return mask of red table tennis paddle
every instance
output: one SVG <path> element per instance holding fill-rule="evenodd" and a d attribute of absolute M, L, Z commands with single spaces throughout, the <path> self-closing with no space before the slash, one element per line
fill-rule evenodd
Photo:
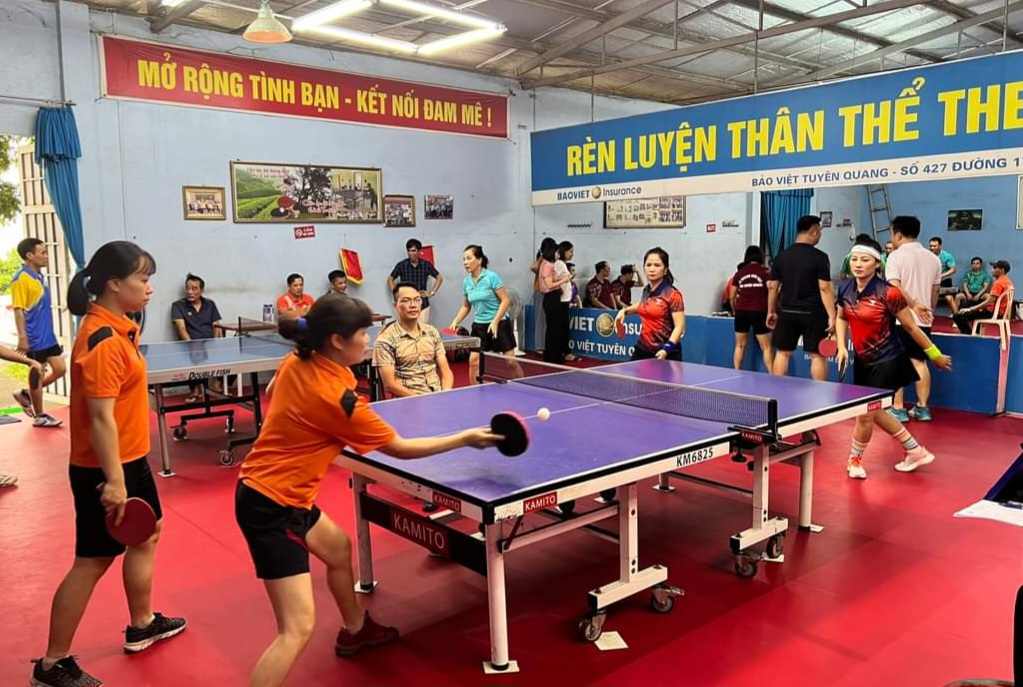
<path fill-rule="evenodd" d="M 503 412 L 493 416 L 490 427 L 492 432 L 505 437 L 497 445 L 498 451 L 507 456 L 518 456 L 525 452 L 528 447 L 530 439 L 529 432 L 524 419 L 514 412 Z"/>
<path fill-rule="evenodd" d="M 456 330 L 450 327 L 446 327 L 441 330 L 441 334 L 453 336 L 457 334 Z"/>
<path fill-rule="evenodd" d="M 826 338 L 821 340 L 818 346 L 818 353 L 825 358 L 830 358 L 836 356 L 838 349 L 838 344 L 833 338 Z"/>
<path fill-rule="evenodd" d="M 117 541 L 126 546 L 138 546 L 147 541 L 155 532 L 157 520 L 154 510 L 145 500 L 135 497 L 126 499 L 123 517 L 120 525 L 115 525 L 116 511 L 112 511 L 107 514 L 106 523 L 108 533 Z"/>
<path fill-rule="evenodd" d="M 625 323 L 619 320 L 615 320 L 615 333 L 618 338 L 624 338 L 625 334 Z"/>

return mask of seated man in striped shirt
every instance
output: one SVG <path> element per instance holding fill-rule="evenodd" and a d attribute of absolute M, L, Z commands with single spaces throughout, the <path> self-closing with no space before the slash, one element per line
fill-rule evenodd
<path fill-rule="evenodd" d="M 425 394 L 452 388 L 454 379 L 449 365 L 441 336 L 435 327 L 420 322 L 420 317 L 423 299 L 416 283 L 400 282 L 393 289 L 397 320 L 386 326 L 379 335 L 374 346 L 373 363 L 377 368 L 386 393 L 392 397 L 401 397 Z"/>

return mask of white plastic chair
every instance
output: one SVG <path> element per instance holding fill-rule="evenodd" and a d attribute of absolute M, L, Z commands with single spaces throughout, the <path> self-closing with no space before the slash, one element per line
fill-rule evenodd
<path fill-rule="evenodd" d="M 1014 302 L 1014 289 L 1009 289 L 999 295 L 996 301 L 991 318 L 974 320 L 972 324 L 972 334 L 977 336 L 983 325 L 992 325 L 998 327 L 1002 350 L 1007 349 L 1011 333 L 1012 306 Z"/>

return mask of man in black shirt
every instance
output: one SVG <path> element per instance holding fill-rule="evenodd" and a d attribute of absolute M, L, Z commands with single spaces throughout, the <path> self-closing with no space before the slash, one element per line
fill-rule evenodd
<path fill-rule="evenodd" d="M 172 321 L 179 339 L 188 340 L 210 338 L 214 338 L 214 327 L 221 321 L 221 316 L 215 303 L 202 295 L 206 282 L 200 277 L 193 274 L 187 274 L 185 284 L 185 298 L 175 301 L 172 305 Z"/>
<path fill-rule="evenodd" d="M 419 289 L 422 300 L 419 320 L 421 324 L 429 324 L 430 298 L 434 296 L 441 286 L 444 280 L 442 275 L 438 272 L 432 263 L 420 257 L 422 245 L 418 239 L 413 238 L 406 241 L 406 249 L 408 258 L 397 263 L 388 278 L 388 289 L 393 292 L 398 283 L 412 283 Z M 428 281 L 431 277 L 435 280 L 432 290 L 428 288 Z"/>
<path fill-rule="evenodd" d="M 199 276 L 190 273 L 186 276 L 185 287 L 185 298 L 175 301 L 172 305 L 172 321 L 179 339 L 184 340 L 206 339 L 215 337 L 214 329 L 222 318 L 215 303 L 203 296 L 205 281 Z M 186 404 L 200 400 L 204 387 L 198 383 L 189 386 L 191 394 L 185 399 Z"/>
<path fill-rule="evenodd" d="M 811 377 L 816 380 L 827 380 L 827 362 L 817 351 L 819 342 L 834 332 L 836 314 L 834 293 L 831 282 L 829 257 L 815 247 L 821 237 L 820 217 L 808 215 L 800 218 L 797 224 L 797 234 L 795 243 L 780 253 L 773 262 L 769 284 L 767 325 L 774 330 L 773 341 L 776 351 L 772 373 L 781 377 L 787 374 L 791 356 L 801 336 L 804 350 L 811 358 Z"/>

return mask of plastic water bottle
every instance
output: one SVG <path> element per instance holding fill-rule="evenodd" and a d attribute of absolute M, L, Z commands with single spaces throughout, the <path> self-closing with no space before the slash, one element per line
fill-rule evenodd
<path fill-rule="evenodd" d="M 263 304 L 262 318 L 264 322 L 273 322 L 274 316 L 274 310 L 272 304 Z"/>

